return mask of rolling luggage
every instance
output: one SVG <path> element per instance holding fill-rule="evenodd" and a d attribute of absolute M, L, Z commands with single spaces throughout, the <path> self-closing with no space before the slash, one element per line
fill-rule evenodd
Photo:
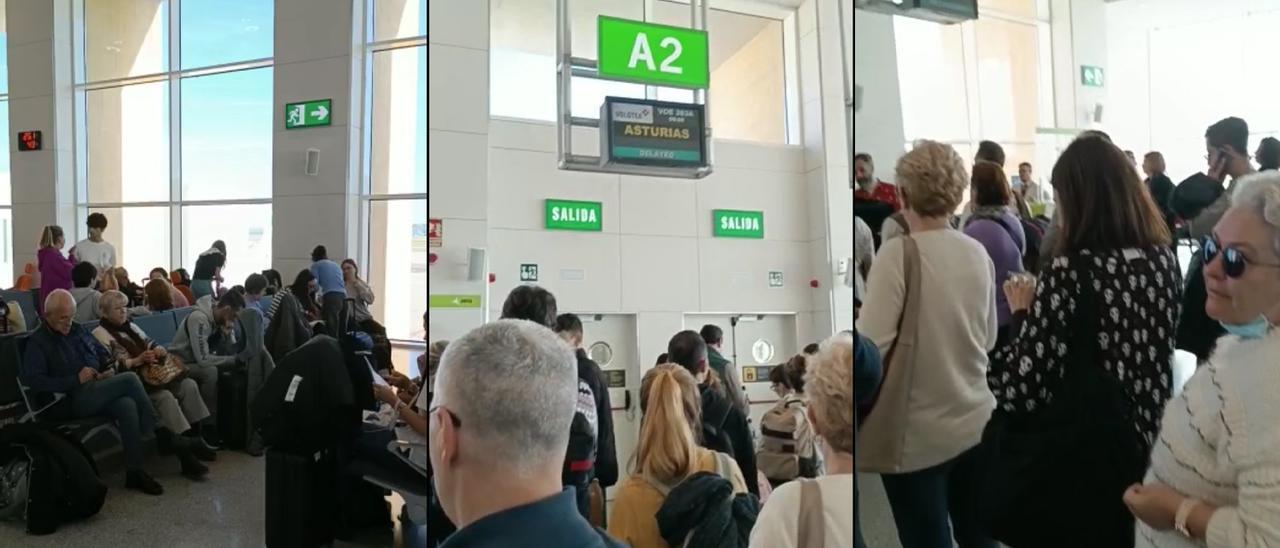
<path fill-rule="evenodd" d="M 248 376 L 244 370 L 219 372 L 218 389 L 218 405 L 217 422 L 218 432 L 224 447 L 238 450 L 246 448 L 249 438 L 248 393 Z"/>
<path fill-rule="evenodd" d="M 266 546 L 270 548 L 309 548 L 331 544 L 334 539 L 334 525 L 338 518 L 337 468 L 333 449 L 305 455 L 269 448 L 266 453 Z"/>

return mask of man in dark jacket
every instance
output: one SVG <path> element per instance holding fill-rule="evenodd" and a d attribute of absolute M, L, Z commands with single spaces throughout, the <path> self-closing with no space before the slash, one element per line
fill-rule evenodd
<path fill-rule="evenodd" d="M 603 375 L 598 364 L 589 358 L 586 352 L 582 347 L 584 334 L 582 322 L 576 314 L 568 313 L 557 316 L 555 331 L 575 350 L 578 366 L 578 377 L 589 384 L 593 381 L 597 382 L 591 386 L 594 398 L 594 406 L 598 422 L 597 448 L 594 471 L 594 477 L 600 480 L 602 488 L 607 488 L 616 484 L 618 477 L 618 470 L 610 396 L 608 388 L 603 382 Z"/>
<path fill-rule="evenodd" d="M 700 334 L 707 346 L 709 365 L 722 379 L 721 393 L 731 402 L 733 406 L 745 416 L 749 416 L 750 411 L 748 398 L 740 381 L 736 364 L 731 363 L 720 354 L 723 342 L 723 332 L 721 328 L 712 324 L 707 324 L 702 327 Z"/>
<path fill-rule="evenodd" d="M 596 474 L 595 469 L 600 437 L 605 431 L 601 417 L 609 417 L 609 454 L 612 461 L 612 470 L 603 470 L 612 474 L 612 479 L 616 482 L 617 470 L 612 445 L 612 422 L 606 398 L 602 409 L 598 394 L 603 392 L 607 396 L 598 367 L 582 367 L 579 361 L 577 409 L 570 428 L 570 437 L 562 474 L 563 484 L 576 490 L 576 502 L 583 516 L 587 517 L 589 513 L 589 490 L 591 478 Z M 557 314 L 557 305 L 554 295 L 545 289 L 534 285 L 521 285 L 512 290 L 504 303 L 501 319 L 520 319 L 534 322 L 549 329 L 555 329 Z"/>
<path fill-rule="evenodd" d="M 731 447 L 714 447 L 711 440 L 703 440 L 704 446 L 719 451 L 731 450 L 746 482 L 749 492 L 759 497 L 759 490 L 754 446 L 746 416 L 730 403 L 709 382 L 709 369 L 707 345 L 698 332 L 687 330 L 676 334 L 670 341 L 668 347 L 669 361 L 681 365 L 691 372 L 699 383 L 701 397 L 704 432 L 708 423 L 727 434 Z"/>

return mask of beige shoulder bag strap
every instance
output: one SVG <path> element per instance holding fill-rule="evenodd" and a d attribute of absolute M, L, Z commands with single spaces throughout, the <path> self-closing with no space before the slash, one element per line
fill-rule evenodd
<path fill-rule="evenodd" d="M 825 523 L 821 491 L 818 481 L 800 479 L 795 481 L 800 482 L 801 496 L 798 518 L 797 541 L 796 548 L 824 548 L 825 538 Z"/>
<path fill-rule="evenodd" d="M 917 346 L 918 326 L 922 306 L 921 291 L 921 260 L 917 242 L 910 235 L 903 235 L 904 288 L 903 309 L 899 321 L 897 336 L 889 351 L 882 361 L 884 369 L 883 378 L 874 406 L 858 430 L 856 463 L 859 471 L 874 473 L 901 473 L 902 457 L 906 435 L 909 398 L 914 376 L 914 358 Z"/>

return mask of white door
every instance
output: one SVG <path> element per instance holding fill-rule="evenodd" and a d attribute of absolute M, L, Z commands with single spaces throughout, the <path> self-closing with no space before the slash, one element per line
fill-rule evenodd
<path fill-rule="evenodd" d="M 685 329 L 698 331 L 706 324 L 715 324 L 723 330 L 724 336 L 721 354 L 737 368 L 738 378 L 743 384 L 750 403 L 750 419 L 753 437 L 758 436 L 759 421 L 763 415 L 778 399 L 771 390 L 768 378 L 768 367 L 784 363 L 800 351 L 796 341 L 796 317 L 791 314 L 751 314 L 717 315 L 689 314 L 685 316 Z"/>
<path fill-rule="evenodd" d="M 635 316 L 631 315 L 605 315 L 580 314 L 584 327 L 583 345 L 589 355 L 601 368 L 605 385 L 610 386 L 609 391 L 612 413 L 616 453 L 619 471 L 619 482 L 627 476 L 629 463 L 637 442 L 640 421 L 638 398 L 640 382 Z M 606 500 L 612 500 L 614 490 L 606 490 Z"/>

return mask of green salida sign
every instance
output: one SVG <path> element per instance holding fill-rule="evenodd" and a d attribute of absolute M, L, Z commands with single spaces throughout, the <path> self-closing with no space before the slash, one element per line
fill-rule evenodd
<path fill-rule="evenodd" d="M 546 199 L 545 204 L 545 228 L 556 230 L 602 231 L 602 203 L 594 202 Z"/>
<path fill-rule="evenodd" d="M 713 210 L 713 236 L 718 237 L 743 238 L 763 239 L 764 235 L 764 225 L 763 212 L 759 211 L 724 210 Z"/>
<path fill-rule="evenodd" d="M 600 16 L 598 20 L 598 74 L 605 78 L 652 85 L 698 89 L 708 88 L 709 82 L 708 33 L 699 30 Z"/>

